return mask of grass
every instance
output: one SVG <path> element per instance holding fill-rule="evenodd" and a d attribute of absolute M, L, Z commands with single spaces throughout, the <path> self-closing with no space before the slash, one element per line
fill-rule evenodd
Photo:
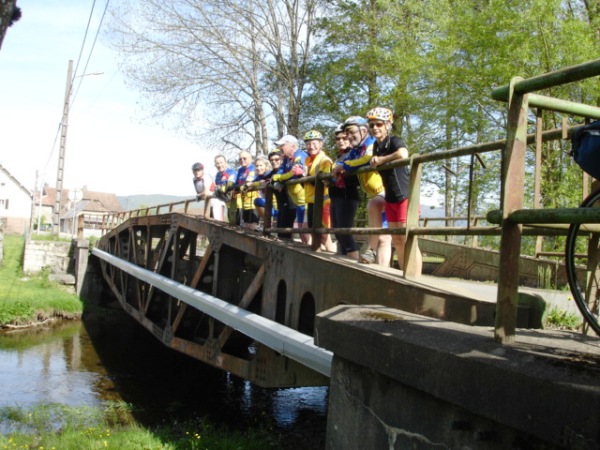
<path fill-rule="evenodd" d="M 139 426 L 132 420 L 123 420 L 123 415 L 131 416 L 131 407 L 122 401 L 117 404 L 108 403 L 101 407 L 73 407 L 57 404 L 40 405 L 27 409 L 12 407 L 0 408 L 0 429 L 10 430 L 0 435 L 0 449 L 30 449 L 47 450 L 54 449 L 69 450 L 92 449 L 154 449 L 171 450 L 196 449 L 227 450 L 232 449 L 265 450 L 278 448 L 275 442 L 269 436 L 251 432 L 243 433 L 213 426 L 204 419 L 192 419 L 188 421 L 149 429 Z M 115 417 L 120 417 L 119 422 L 115 424 Z"/>
<path fill-rule="evenodd" d="M 546 317 L 546 327 L 550 328 L 559 329 L 576 330 L 581 328 L 583 321 L 582 317 L 580 315 L 568 312 L 554 306 L 548 313 Z"/>
<path fill-rule="evenodd" d="M 5 234 L 4 239 L 4 257 L 3 262 L 0 266 L 0 325 L 24 325 L 55 317 L 68 318 L 79 317 L 83 308 L 82 302 L 77 295 L 66 291 L 56 283 L 49 281 L 49 271 L 45 270 L 36 274 L 29 274 L 23 273 L 22 268 L 24 248 L 24 236 Z"/>
<path fill-rule="evenodd" d="M 100 407 L 55 404 L 41 404 L 26 408 L 15 406 L 0 407 L 0 449 L 72 450 L 105 449 L 182 450 L 228 450 L 232 449 L 265 450 L 280 448 L 276 441 L 277 437 L 270 436 L 266 430 L 239 432 L 217 426 L 202 418 L 194 418 L 184 422 L 174 420 L 158 427 L 146 428 L 136 422 L 134 408 L 125 402 L 106 402 Z M 22 269 L 24 237 L 15 235 L 4 235 L 4 262 L 0 266 L 0 326 L 8 324 L 30 324 L 49 317 L 79 317 L 83 307 L 82 301 L 74 294 L 65 291 L 61 286 L 50 282 L 48 270 L 38 274 L 24 274 Z M 21 334 L 20 345 L 26 345 Z"/>

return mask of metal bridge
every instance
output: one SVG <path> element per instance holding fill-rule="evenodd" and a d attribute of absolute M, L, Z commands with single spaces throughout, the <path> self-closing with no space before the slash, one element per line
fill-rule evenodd
<path fill-rule="evenodd" d="M 408 237 L 403 272 L 372 265 L 364 265 L 299 244 L 284 243 L 270 236 L 281 230 L 271 227 L 271 218 L 266 215 L 263 233 L 250 232 L 209 219 L 188 214 L 188 201 L 182 210 L 132 212 L 106 217 L 104 225 L 107 231 L 92 252 L 100 260 L 104 277 L 124 309 L 167 346 L 263 386 L 277 387 L 328 384 L 332 354 L 313 345 L 315 316 L 339 304 L 381 305 L 436 318 L 474 325 L 494 326 L 496 341 L 506 344 L 514 342 L 519 322 L 520 248 L 522 235 L 565 235 L 567 223 L 577 220 L 600 223 L 600 213 L 591 211 L 582 219 L 574 218 L 573 210 L 523 209 L 525 154 L 528 144 L 535 143 L 537 150 L 548 140 L 567 139 L 575 127 L 564 126 L 560 129 L 543 131 L 540 127 L 528 136 L 526 115 L 529 107 L 548 109 L 586 118 L 600 118 L 600 109 L 530 93 L 537 90 L 600 75 L 600 59 L 588 63 L 526 80 L 514 79 L 510 85 L 494 90 L 494 98 L 509 102 L 508 139 L 423 155 L 414 155 L 410 159 L 385 166 L 410 165 L 412 174 L 407 228 L 394 230 L 356 228 L 339 230 L 317 228 L 305 231 L 314 235 L 335 232 L 358 234 L 403 233 Z M 435 161 L 493 151 L 502 151 L 502 196 L 498 211 L 488 213 L 488 225 L 474 225 L 470 217 L 463 227 L 421 227 L 418 216 L 420 184 L 423 165 Z M 500 235 L 501 243 L 497 266 L 498 287 L 496 299 L 481 299 L 444 280 L 415 275 L 415 256 L 419 243 L 425 248 L 426 236 Z M 291 181 L 316 183 L 315 213 L 321 212 L 324 175 Z M 590 179 L 583 175 L 583 195 L 587 191 Z"/>

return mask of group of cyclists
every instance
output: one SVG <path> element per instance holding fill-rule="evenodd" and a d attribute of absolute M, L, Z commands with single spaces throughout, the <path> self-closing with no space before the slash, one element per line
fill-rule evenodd
<path fill-rule="evenodd" d="M 290 180 L 320 174 L 330 174 L 325 181 L 321 228 L 353 228 L 360 200 L 360 188 L 367 195 L 368 226 L 375 228 L 398 228 L 406 226 L 408 209 L 409 169 L 407 165 L 357 173 L 357 169 L 368 166 L 376 167 L 409 157 L 406 146 L 400 137 L 392 135 L 393 113 L 389 108 L 375 107 L 367 112 L 366 116 L 351 116 L 335 128 L 336 157 L 332 158 L 325 152 L 323 135 L 318 130 L 310 130 L 303 135 L 305 151 L 295 136 L 285 134 L 275 142 L 276 149 L 265 156 L 259 156 L 253 161 L 250 152 L 242 151 L 239 155 L 239 168 L 236 170 L 228 166 L 226 158 L 220 154 L 215 159 L 216 175 L 213 181 L 204 175 L 204 168 L 200 162 L 193 165 L 194 183 L 198 198 L 211 198 L 212 214 L 214 219 L 237 224 L 252 230 L 258 229 L 266 204 L 264 184 L 270 183 L 274 195 L 272 216 L 276 222 L 276 227 L 286 231 L 277 233 L 279 239 L 292 240 L 292 233 L 287 232 L 295 227 L 314 227 L 315 182 L 285 183 Z M 321 234 L 320 247 L 327 251 L 336 252 L 363 263 L 375 263 L 389 267 L 392 257 L 392 244 L 396 251 L 399 268 L 403 270 L 405 239 L 404 234 L 387 234 L 371 235 L 361 249 L 352 234 L 336 234 L 336 244 L 330 234 Z M 310 233 L 299 233 L 303 243 L 310 244 Z M 417 273 L 421 272 L 422 254 L 417 250 Z"/>

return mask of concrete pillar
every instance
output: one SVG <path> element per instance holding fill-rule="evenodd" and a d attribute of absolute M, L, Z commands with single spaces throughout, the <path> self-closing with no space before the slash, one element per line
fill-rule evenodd
<path fill-rule="evenodd" d="M 75 239 L 75 265 L 76 287 L 76 293 L 78 296 L 82 296 L 82 290 L 84 282 L 87 269 L 89 254 L 89 241 L 86 239 Z"/>

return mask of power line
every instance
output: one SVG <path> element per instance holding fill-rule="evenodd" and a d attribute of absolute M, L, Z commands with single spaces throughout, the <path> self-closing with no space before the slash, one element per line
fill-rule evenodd
<path fill-rule="evenodd" d="M 50 162 L 53 158 L 59 136 L 61 132 L 62 120 L 60 120 L 58 125 L 55 137 L 51 149 L 50 153 L 40 179 L 39 191 L 42 191 L 45 180 L 45 178 Z M 88 19 L 75 70 L 71 82 L 71 88 L 76 77 L 77 69 L 82 58 L 83 52 L 87 38 L 96 4 L 96 0 L 94 0 L 92 6 Z M 87 58 L 84 70 L 84 75 L 87 68 L 96 44 L 98 36 L 110 2 L 110 0 L 107 0 L 100 22 L 96 31 L 93 43 Z M 81 79 L 78 84 L 77 89 L 73 97 L 73 100 L 70 101 L 69 107 L 72 105 L 81 86 L 84 77 L 80 76 Z"/>
<path fill-rule="evenodd" d="M 71 107 L 74 102 L 81 85 L 95 47 L 109 4 L 111 0 L 107 0 L 106 4 L 98 25 L 91 48 L 89 53 L 83 70 L 83 74 L 79 76 L 80 79 L 75 93 L 71 102 Z M 90 22 L 92 17 L 95 5 L 95 0 L 94 1 L 86 29 L 86 31 L 82 45 L 82 50 L 86 40 Z M 76 66 L 74 74 L 73 79 L 77 78 L 77 69 L 79 62 Z M 81 51 L 79 57 L 81 59 Z"/>

